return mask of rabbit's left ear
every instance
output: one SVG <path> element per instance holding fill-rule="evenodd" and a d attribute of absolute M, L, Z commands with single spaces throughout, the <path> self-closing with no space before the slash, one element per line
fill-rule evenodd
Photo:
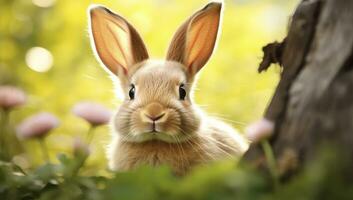
<path fill-rule="evenodd" d="M 170 45 L 167 55 L 167 60 L 171 60 L 179 62 L 185 65 L 190 73 L 192 75 L 196 74 L 207 62 L 211 56 L 215 46 L 219 30 L 222 10 L 222 3 L 211 2 L 213 3 L 210 3 L 190 17 L 177 31 L 174 36 Z"/>
<path fill-rule="evenodd" d="M 135 29 L 122 17 L 114 13 L 108 9 L 102 6 L 94 6 L 89 9 L 90 21 L 90 29 L 93 47 L 95 50 L 99 58 L 108 70 L 115 75 L 119 76 L 120 79 L 125 78 L 131 66 L 148 58 L 148 53 L 144 44 L 141 38 Z"/>

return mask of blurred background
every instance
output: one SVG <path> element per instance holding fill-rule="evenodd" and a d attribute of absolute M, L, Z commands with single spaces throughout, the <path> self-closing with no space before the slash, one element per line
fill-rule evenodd
<path fill-rule="evenodd" d="M 46 140 L 52 160 L 56 162 L 55 157 L 58 152 L 70 153 L 74 137 L 84 137 L 89 127 L 88 123 L 72 114 L 72 107 L 78 102 L 88 100 L 98 102 L 113 110 L 121 103 L 116 97 L 113 86 L 109 78 L 96 61 L 91 51 L 88 37 L 86 8 L 92 3 L 104 4 L 125 17 L 130 23 L 134 25 L 142 36 L 153 58 L 164 58 L 170 40 L 179 25 L 194 12 L 206 4 L 207 0 L 159 0 L 93 1 L 83 0 L 79 1 L 65 0 L 0 0 L 0 85 L 14 85 L 24 90 L 28 96 L 27 104 L 11 112 L 10 121 L 14 126 L 28 116 L 41 111 L 47 111 L 56 115 L 60 120 L 60 126 L 49 135 Z M 225 0 L 225 10 L 221 37 L 212 58 L 202 72 L 195 93 L 196 102 L 210 114 L 223 118 L 241 131 L 246 124 L 261 117 L 279 79 L 279 67 L 270 69 L 267 73 L 257 75 L 257 68 L 262 56 L 261 48 L 269 42 L 282 40 L 287 30 L 288 22 L 293 11 L 299 0 Z M 92 153 L 87 164 L 87 169 L 99 173 L 106 168 L 105 148 L 110 139 L 109 126 L 98 127 L 93 140 Z M 19 159 L 22 165 L 35 166 L 42 162 L 38 142 L 29 140 L 24 142 L 25 153 Z"/>

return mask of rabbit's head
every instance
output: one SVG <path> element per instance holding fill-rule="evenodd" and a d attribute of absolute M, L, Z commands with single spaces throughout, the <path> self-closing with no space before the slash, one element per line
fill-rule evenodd
<path fill-rule="evenodd" d="M 120 135 L 123 140 L 137 142 L 141 142 L 154 139 L 169 142 L 180 142 L 194 136 L 200 126 L 201 121 L 200 115 L 194 107 L 191 99 L 192 85 L 196 74 L 206 64 L 212 53 L 216 42 L 221 19 L 222 3 L 210 3 L 194 14 L 178 29 L 173 38 L 165 61 L 153 61 L 148 59 L 149 55 L 141 38 L 135 29 L 124 18 L 101 6 L 94 6 L 89 9 L 91 42 L 98 59 L 107 71 L 112 75 L 119 78 L 124 99 L 113 121 L 114 128 Z"/>

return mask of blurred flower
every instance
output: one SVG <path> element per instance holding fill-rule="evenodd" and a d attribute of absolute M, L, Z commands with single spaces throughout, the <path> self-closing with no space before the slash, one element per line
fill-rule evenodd
<path fill-rule="evenodd" d="M 264 139 L 266 139 L 270 137 L 273 133 L 274 129 L 274 122 L 271 121 L 267 119 L 264 118 L 251 124 L 245 129 L 245 134 L 246 136 L 251 142 L 256 143 Z"/>
<path fill-rule="evenodd" d="M 75 115 L 84 119 L 90 123 L 91 125 L 96 126 L 106 124 L 108 123 L 110 119 L 112 114 L 110 110 L 103 106 L 99 104 L 91 102 L 82 102 L 75 105 L 72 110 Z"/>
<path fill-rule="evenodd" d="M 55 128 L 59 125 L 59 120 L 53 115 L 52 114 L 43 112 L 32 116 L 24 120 L 17 128 L 17 133 L 19 137 L 24 138 L 41 138 L 45 136 L 50 131 Z"/>
<path fill-rule="evenodd" d="M 83 142 L 80 138 L 76 138 L 74 139 L 73 148 L 73 152 L 75 157 L 85 156 L 86 157 L 90 154 L 90 150 L 88 145 Z"/>
<path fill-rule="evenodd" d="M 26 96 L 24 92 L 20 89 L 16 87 L 12 86 L 0 86 L 0 107 L 1 107 L 5 109 L 10 109 L 19 106 L 23 105 L 26 101 Z"/>

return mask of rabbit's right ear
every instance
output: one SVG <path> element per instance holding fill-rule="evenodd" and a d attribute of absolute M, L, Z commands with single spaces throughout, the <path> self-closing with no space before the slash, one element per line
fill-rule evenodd
<path fill-rule="evenodd" d="M 89 8 L 90 22 L 90 32 L 92 45 L 99 58 L 108 70 L 115 75 L 117 75 L 121 78 L 127 75 L 129 67 L 146 59 L 148 59 L 148 53 L 144 44 L 141 38 L 135 29 L 122 17 L 114 13 L 108 9 L 102 6 L 93 6 Z"/>

